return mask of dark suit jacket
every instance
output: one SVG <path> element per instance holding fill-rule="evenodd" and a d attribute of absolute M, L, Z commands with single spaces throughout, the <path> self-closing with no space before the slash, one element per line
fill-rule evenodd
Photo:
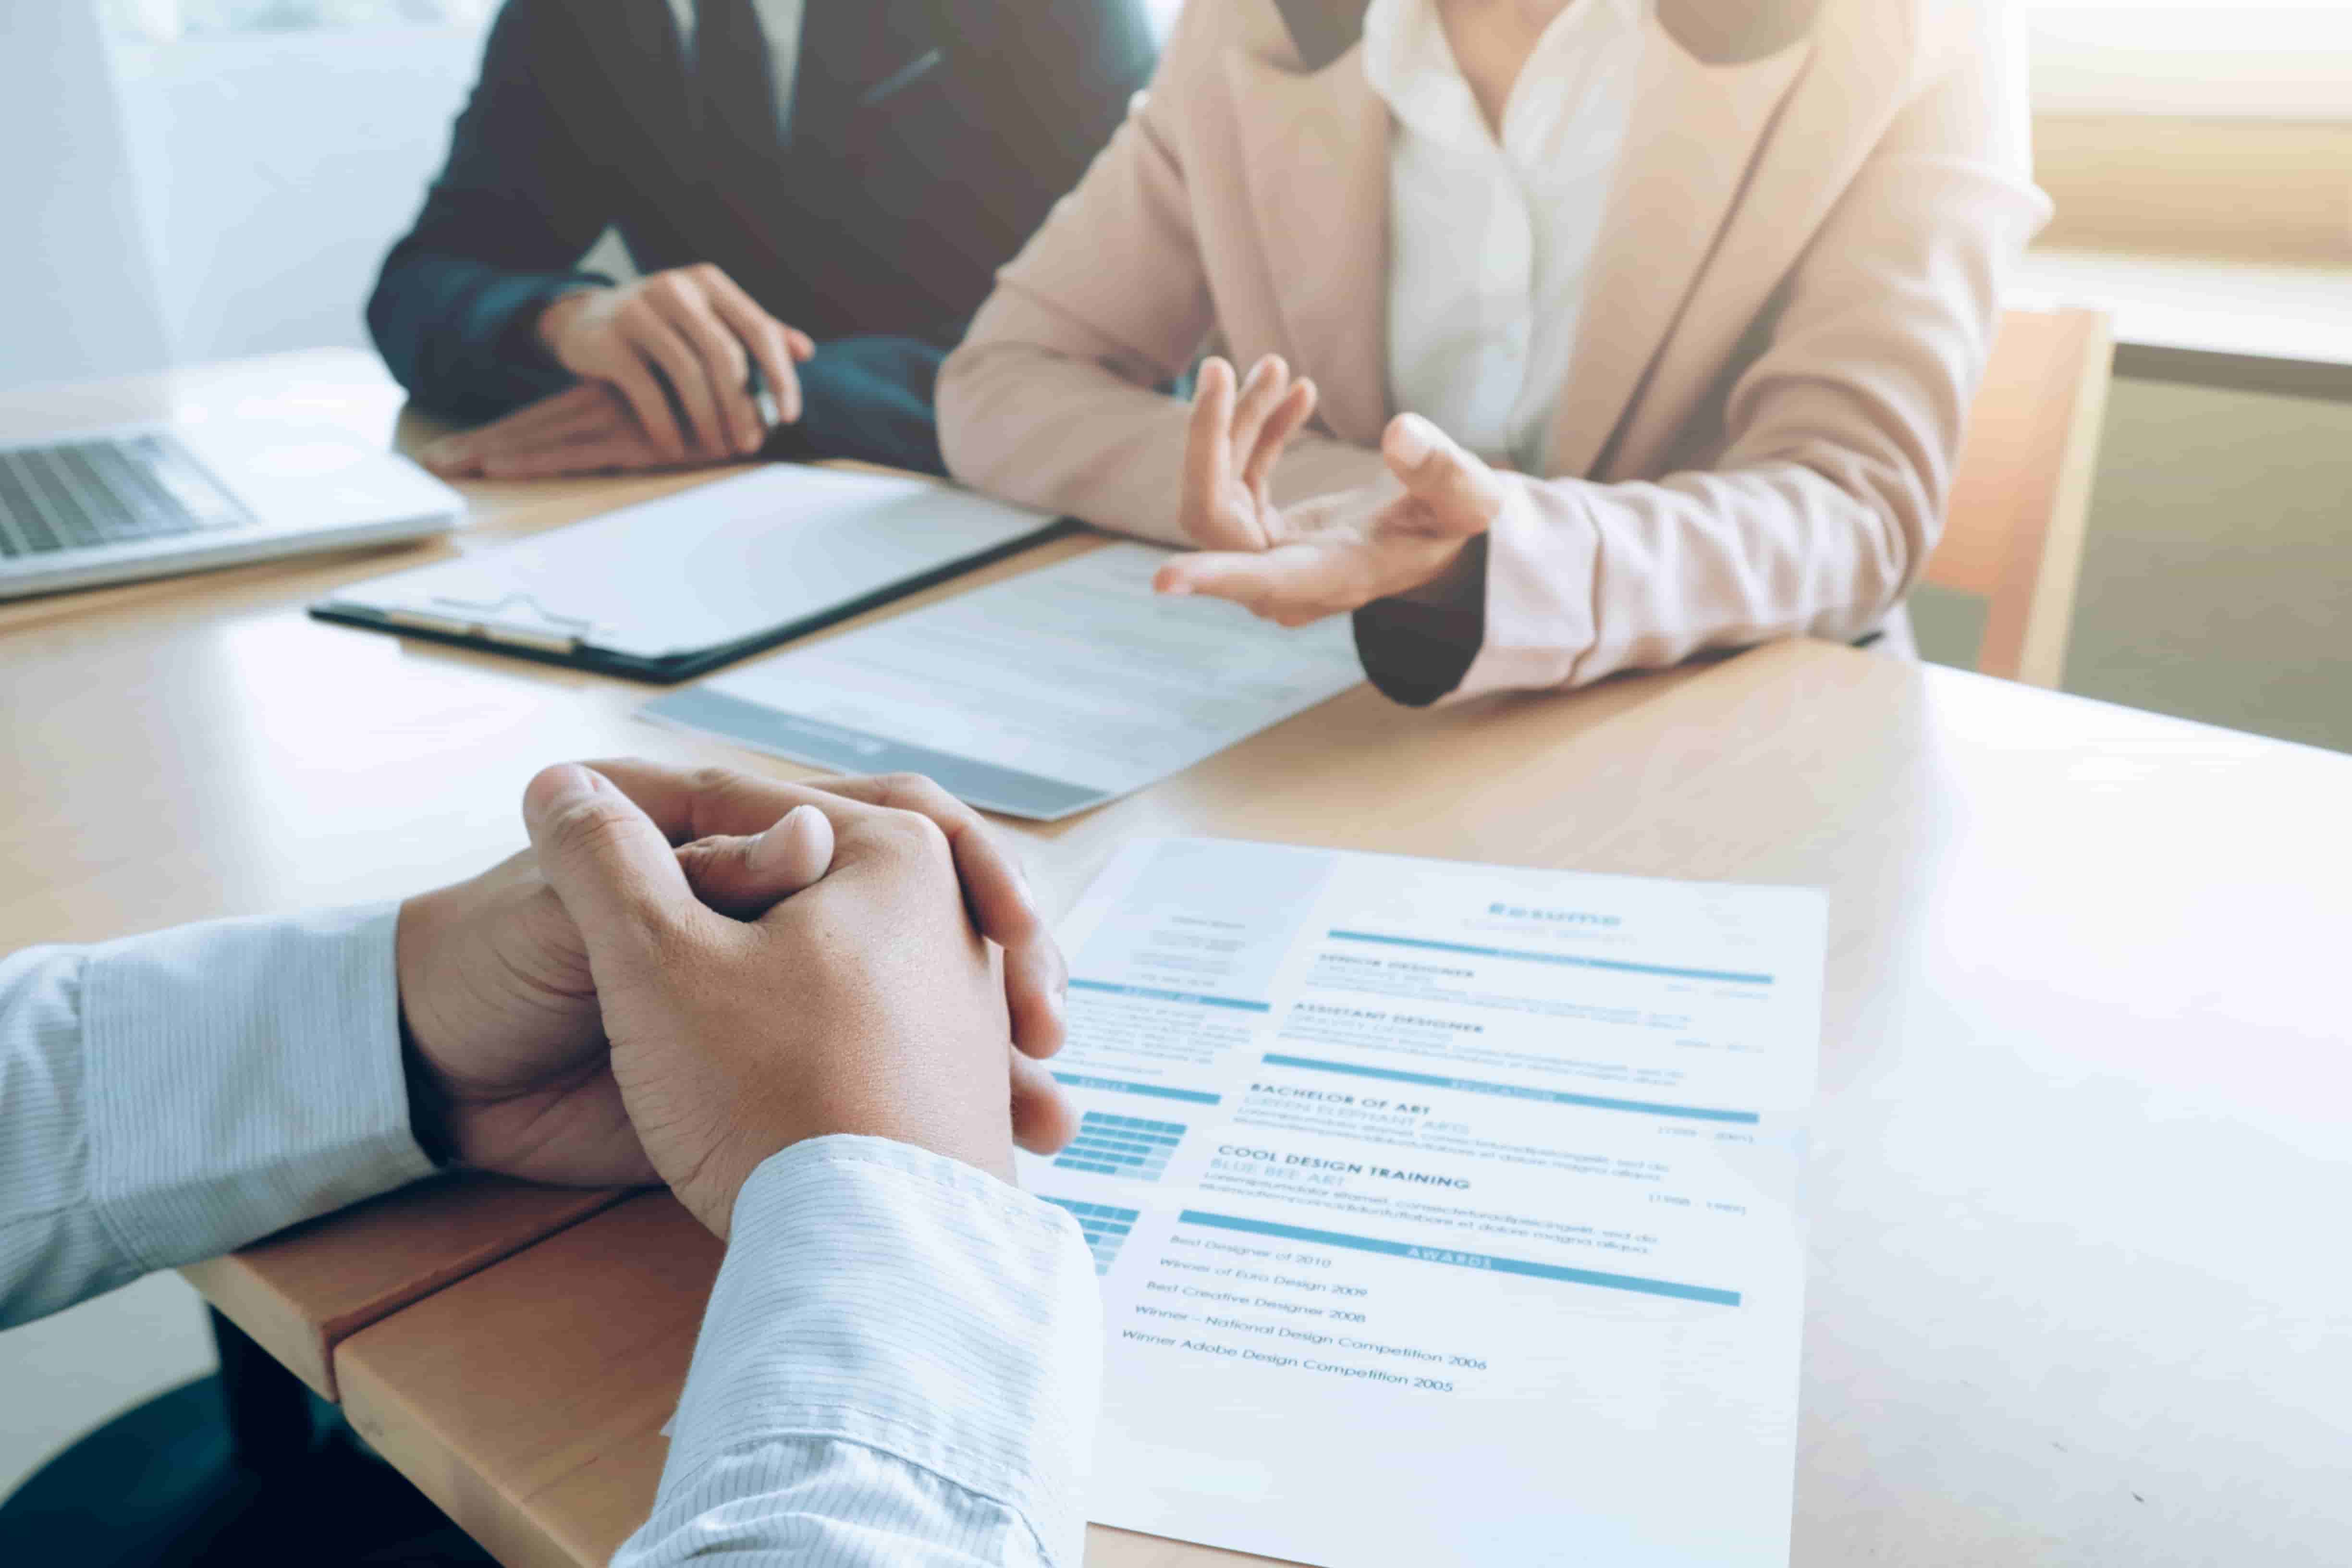
<path fill-rule="evenodd" d="M 539 311 L 561 291 L 604 279 L 576 266 L 604 228 L 616 226 L 644 271 L 715 262 L 779 318 L 820 340 L 819 358 L 802 369 L 811 413 L 785 442 L 798 455 L 853 455 L 939 468 L 929 408 L 930 374 L 1008 261 L 1111 133 L 1150 74 L 1154 52 L 1140 0 L 807 0 L 791 111 L 772 190 L 743 191 L 711 179 L 680 47 L 666 0 L 506 0 L 489 37 L 479 80 L 455 129 L 449 158 L 411 232 L 392 248 L 367 310 L 371 331 L 393 372 L 422 405 L 465 421 L 487 419 L 569 384 L 530 334 Z M 934 49 L 939 63 L 909 72 Z"/>

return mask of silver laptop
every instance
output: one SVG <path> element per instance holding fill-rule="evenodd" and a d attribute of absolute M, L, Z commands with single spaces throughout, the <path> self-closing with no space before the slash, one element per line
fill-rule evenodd
<path fill-rule="evenodd" d="M 293 553 L 420 537 L 452 528 L 465 514 L 463 498 L 404 459 L 329 433 L 289 432 L 286 427 L 146 424 L 23 443 L 0 443 L 0 599 L 131 579 L 213 568 Z"/>

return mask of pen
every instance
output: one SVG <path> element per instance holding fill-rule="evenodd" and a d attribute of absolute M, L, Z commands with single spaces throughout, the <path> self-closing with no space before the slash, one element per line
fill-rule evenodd
<path fill-rule="evenodd" d="M 745 389 L 754 404 L 765 431 L 772 431 L 782 424 L 781 413 L 772 393 L 766 385 L 760 366 L 754 362 L 749 367 Z"/>
<path fill-rule="evenodd" d="M 940 65 L 944 58 L 944 50 L 935 47 L 914 59 L 862 93 L 857 100 L 859 109 L 870 109 L 877 106 L 922 78 Z"/>

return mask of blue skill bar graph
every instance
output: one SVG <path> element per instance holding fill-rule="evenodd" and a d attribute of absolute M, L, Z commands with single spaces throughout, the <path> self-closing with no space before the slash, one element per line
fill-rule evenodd
<path fill-rule="evenodd" d="M 1067 1210 L 1076 1218 L 1098 1275 L 1107 1273 L 1139 1214 L 1139 1210 L 1047 1196 L 1045 1200 Z"/>
<path fill-rule="evenodd" d="M 1085 1113 L 1074 1140 L 1054 1162 L 1060 1168 L 1138 1180 L 1155 1181 L 1161 1176 L 1185 1130 L 1184 1124 L 1089 1110 Z"/>

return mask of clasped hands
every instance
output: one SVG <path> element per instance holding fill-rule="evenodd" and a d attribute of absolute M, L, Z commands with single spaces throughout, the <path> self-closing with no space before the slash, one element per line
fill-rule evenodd
<path fill-rule="evenodd" d="M 687 773 L 639 761 L 551 767 L 530 782 L 523 805 L 532 847 L 468 881 L 408 900 L 400 910 L 394 953 L 414 1118 L 467 1166 L 575 1185 L 663 1182 L 712 1231 L 726 1237 L 736 1193 L 759 1163 L 794 1142 L 832 1133 L 860 1133 L 911 1142 L 1011 1179 L 1013 1142 L 1049 1152 L 1068 1140 L 1071 1115 L 1043 1059 L 1061 1047 L 1066 970 L 1016 863 L 974 814 L 925 779 L 899 777 L 780 783 L 713 768 Z"/>
<path fill-rule="evenodd" d="M 1292 378 L 1284 361 L 1269 354 L 1237 386 L 1231 364 L 1213 356 L 1200 368 L 1189 429 L 1181 520 L 1184 533 L 1202 549 L 1165 563 L 1153 580 L 1160 593 L 1224 597 L 1286 626 L 1302 626 L 1381 599 L 1432 588 L 1456 568 L 1469 542 L 1492 527 L 1507 500 L 1503 476 L 1418 414 L 1399 415 L 1386 426 L 1381 448 L 1389 474 L 1375 483 L 1277 507 L 1269 491 L 1276 460 L 1313 413 L 1318 394 L 1312 381 Z"/>

